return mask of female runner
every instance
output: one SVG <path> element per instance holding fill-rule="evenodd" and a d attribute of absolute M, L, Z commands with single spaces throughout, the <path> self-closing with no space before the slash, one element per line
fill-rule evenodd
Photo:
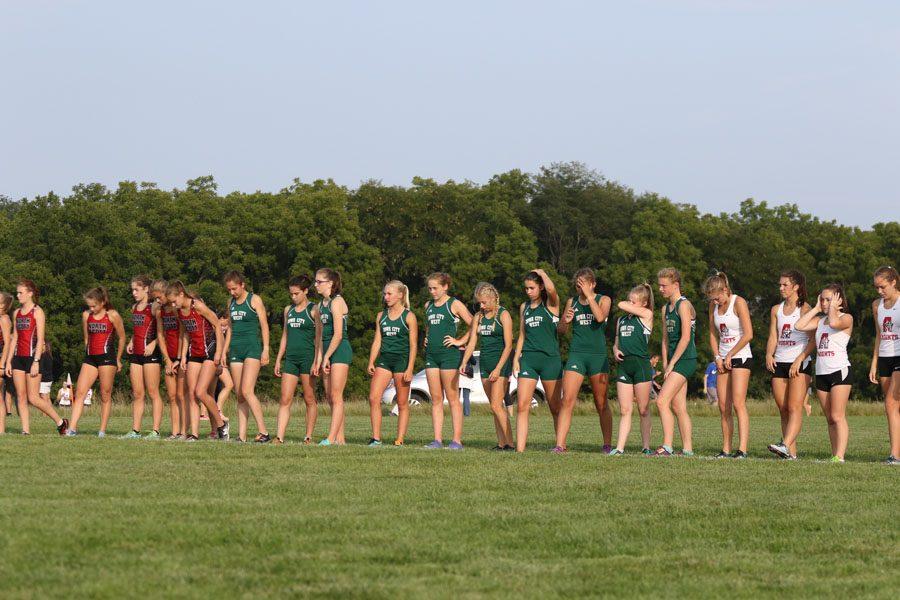
<path fill-rule="evenodd" d="M 132 307 L 131 313 L 133 329 L 133 335 L 127 347 L 127 351 L 130 364 L 129 373 L 132 388 L 133 402 L 132 406 L 133 422 L 132 432 L 127 436 L 130 437 L 137 431 L 136 437 L 140 437 L 145 395 L 151 397 L 153 429 L 145 438 L 150 439 L 159 439 L 163 410 L 163 404 L 160 392 L 160 369 L 162 358 L 158 345 L 157 325 L 159 306 L 151 296 L 152 281 L 146 275 L 140 275 L 131 280 L 131 290 L 135 303 Z"/>
<path fill-rule="evenodd" d="M 348 307 L 342 295 L 342 281 L 338 272 L 328 268 L 322 268 L 315 273 L 315 284 L 317 292 L 322 299 L 318 306 L 317 345 L 317 356 L 311 373 L 317 377 L 323 373 L 326 393 L 332 408 L 332 416 L 328 435 L 318 443 L 323 447 L 335 444 L 342 445 L 346 443 L 344 432 L 344 406 L 343 395 L 352 359 L 352 350 L 347 335 Z"/>
<path fill-rule="evenodd" d="M 749 415 L 746 405 L 746 397 L 751 373 L 752 355 L 749 343 L 753 337 L 752 323 L 746 300 L 732 292 L 727 276 L 721 271 L 705 280 L 704 291 L 709 301 L 709 339 L 718 374 L 716 387 L 723 439 L 722 450 L 716 458 L 746 459 L 749 437 Z M 733 412 L 737 413 L 739 448 L 732 454 L 732 441 L 734 430 Z"/>
<path fill-rule="evenodd" d="M 498 442 L 492 450 L 505 451 L 515 450 L 509 415 L 505 406 L 511 371 L 511 357 L 513 350 L 513 322 L 508 310 L 500 304 L 500 297 L 496 287 L 489 283 L 481 283 L 476 286 L 474 297 L 480 308 L 473 318 L 472 330 L 460 368 L 461 375 L 480 342 L 479 368 L 483 388 L 487 393 L 494 419 L 494 423 Z"/>
<path fill-rule="evenodd" d="M 815 341 L 807 332 L 796 330 L 795 323 L 812 308 L 807 304 L 806 280 L 803 274 L 795 270 L 788 270 L 781 273 L 779 280 L 779 290 L 783 300 L 780 304 L 773 306 L 770 312 L 770 328 L 766 354 L 766 367 L 772 374 L 771 386 L 775 402 L 779 409 L 781 420 L 782 441 L 768 446 L 769 451 L 785 459 L 797 459 L 796 441 L 800 433 L 808 390 L 812 377 L 812 361 L 810 357 L 815 348 Z"/>
<path fill-rule="evenodd" d="M 846 408 L 852 385 L 852 374 L 847 351 L 847 347 L 853 327 L 853 316 L 848 314 L 844 291 L 840 284 L 830 284 L 824 288 L 819 295 L 816 307 L 799 318 L 794 327 L 801 331 L 815 331 L 816 349 L 816 383 L 817 395 L 827 420 L 832 452 L 831 463 L 844 463 L 849 437 L 849 428 L 846 418 Z"/>
<path fill-rule="evenodd" d="M 409 422 L 409 397 L 418 340 L 417 319 L 409 309 L 409 289 L 402 282 L 394 280 L 387 283 L 383 291 L 385 309 L 378 313 L 375 323 L 375 334 L 371 348 L 367 371 L 372 377 L 369 396 L 372 433 L 368 445 L 372 447 L 381 446 L 382 396 L 389 383 L 394 380 L 398 410 L 398 432 L 393 446 L 403 446 Z"/>
<path fill-rule="evenodd" d="M 425 371 L 431 398 L 432 420 L 434 439 L 426 448 L 439 449 L 444 447 L 442 433 L 444 417 L 443 399 L 446 398 L 450 409 L 453 431 L 453 436 L 448 448 L 452 450 L 462 450 L 463 409 L 459 399 L 459 369 L 462 357 L 459 349 L 467 343 L 469 332 L 457 338 L 459 321 L 463 320 L 467 327 L 471 326 L 472 316 L 465 304 L 447 295 L 452 280 L 447 273 L 432 273 L 426 281 L 432 300 L 426 303 Z"/>
<path fill-rule="evenodd" d="M 890 451 L 887 464 L 895 465 L 900 464 L 900 291 L 898 287 L 898 272 L 894 267 L 886 266 L 876 270 L 874 276 L 874 284 L 880 298 L 872 303 L 872 307 L 875 320 L 876 337 L 869 376 L 870 382 L 879 384 L 885 397 L 885 408 L 888 424 Z"/>
<path fill-rule="evenodd" d="M 318 307 L 308 299 L 308 295 L 312 282 L 308 275 L 290 278 L 288 287 L 292 303 L 284 308 L 284 324 L 279 349 L 274 368 L 275 376 L 281 378 L 281 394 L 278 414 L 276 444 L 283 443 L 289 420 L 294 395 L 299 382 L 303 389 L 303 397 L 306 407 L 304 444 L 311 444 L 317 416 L 317 404 L 311 371 L 316 355 L 316 322 L 318 318 Z"/>
<path fill-rule="evenodd" d="M 529 413 L 531 409 L 531 401 L 539 378 L 542 382 L 547 400 L 554 418 L 555 430 L 559 411 L 559 381 L 563 370 L 557 337 L 557 326 L 559 319 L 560 302 L 554 283 L 542 269 L 537 269 L 526 274 L 524 285 L 527 301 L 520 306 L 520 330 L 513 362 L 513 370 L 518 376 L 516 447 L 517 452 L 524 452 L 527 442 Z M 565 453 L 566 449 L 558 445 L 553 448 L 553 453 Z"/>
<path fill-rule="evenodd" d="M 98 437 L 105 437 L 111 410 L 111 396 L 115 376 L 122 368 L 122 355 L 125 349 L 126 341 L 124 325 L 121 315 L 111 307 L 107 290 L 101 286 L 90 290 L 83 295 L 87 307 L 82 316 L 83 331 L 86 355 L 77 380 L 68 435 L 73 436 L 77 434 L 77 426 L 83 411 L 84 401 L 89 391 L 99 378 L 100 384 L 101 410 L 101 421 Z M 132 430 L 125 438 L 140 438 L 140 433 Z M 117 349 L 113 349 L 112 338 L 114 333 L 117 338 Z"/>

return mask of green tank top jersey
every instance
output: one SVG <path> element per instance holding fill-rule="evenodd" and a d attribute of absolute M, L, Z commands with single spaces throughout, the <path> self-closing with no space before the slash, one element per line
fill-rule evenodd
<path fill-rule="evenodd" d="M 451 306 L 455 300 L 452 298 L 448 298 L 446 302 L 438 307 L 433 302 L 429 303 L 426 309 L 426 320 L 428 325 L 427 340 L 427 347 L 429 352 L 437 352 L 444 349 L 444 338 L 449 335 L 455 338 L 457 334 L 457 326 L 459 322 L 459 318 L 451 312 Z M 450 348 L 451 351 L 457 352 L 457 348 Z"/>
<path fill-rule="evenodd" d="M 379 322 L 379 326 L 381 334 L 381 342 L 380 353 L 390 354 L 409 355 L 409 331 L 406 319 L 410 311 L 405 308 L 397 319 L 390 319 L 388 309 L 385 309 Z"/>
<path fill-rule="evenodd" d="M 503 307 L 499 307 L 494 317 L 489 319 L 482 315 L 478 324 L 477 331 L 480 341 L 480 347 L 481 355 L 495 355 L 499 356 L 503 351 L 505 345 L 504 340 L 504 329 L 501 319 L 501 315 L 507 310 Z"/>
<path fill-rule="evenodd" d="M 621 317 L 618 322 L 618 349 L 626 356 L 632 356 L 650 359 L 649 353 L 648 343 L 651 332 L 644 324 L 638 316 L 629 314 Z"/>
<path fill-rule="evenodd" d="M 686 298 L 682 297 L 676 301 L 674 308 L 670 311 L 668 303 L 665 308 L 665 320 L 668 343 L 668 354 L 670 358 L 673 354 L 681 336 L 681 318 L 678 311 L 681 303 Z M 696 319 L 691 319 L 690 340 L 681 358 L 684 359 L 695 359 L 697 355 L 695 340 Z"/>
<path fill-rule="evenodd" d="M 229 309 L 232 329 L 232 338 L 257 338 L 261 337 L 261 331 L 258 313 L 251 306 L 252 293 L 248 293 L 243 303 L 238 303 L 236 299 L 232 298 Z"/>
<path fill-rule="evenodd" d="M 323 344 L 322 353 L 326 351 L 334 335 L 333 315 L 330 306 L 334 299 L 341 296 L 335 296 L 335 298 L 330 299 L 327 306 L 324 301 L 320 303 L 318 307 L 322 324 L 322 340 Z M 348 340 L 347 335 L 347 323 L 349 314 L 344 316 L 342 328 L 343 340 Z"/>
<path fill-rule="evenodd" d="M 590 354 L 606 354 L 606 340 L 605 333 L 608 319 L 598 323 L 588 305 L 580 302 L 578 296 L 572 300 L 572 307 L 575 313 L 572 323 L 573 331 L 570 352 Z M 603 296 L 602 294 L 595 294 L 595 301 L 599 303 Z"/>
<path fill-rule="evenodd" d="M 303 310 L 297 311 L 295 306 L 290 306 L 285 321 L 285 325 L 287 333 L 286 349 L 285 354 L 290 357 L 300 357 L 314 354 L 315 340 L 315 323 L 311 313 L 312 303 L 308 303 Z"/>
<path fill-rule="evenodd" d="M 557 334 L 557 324 L 560 318 L 552 314 L 542 302 L 536 307 L 532 308 L 530 303 L 526 303 L 523 315 L 525 341 L 523 347 L 523 352 L 537 352 L 553 356 L 560 356 Z"/>

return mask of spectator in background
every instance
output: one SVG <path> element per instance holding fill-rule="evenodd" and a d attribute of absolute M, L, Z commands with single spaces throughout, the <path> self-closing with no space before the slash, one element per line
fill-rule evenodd
<path fill-rule="evenodd" d="M 715 362 L 710 362 L 707 366 L 704 376 L 704 394 L 708 403 L 711 404 L 718 404 L 717 381 L 718 370 Z"/>

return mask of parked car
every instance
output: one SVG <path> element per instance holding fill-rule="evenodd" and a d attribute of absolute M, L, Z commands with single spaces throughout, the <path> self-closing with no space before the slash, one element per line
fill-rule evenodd
<path fill-rule="evenodd" d="M 470 402 L 474 404 L 488 404 L 489 400 L 482 384 L 480 369 L 480 352 L 476 351 L 473 356 L 474 365 L 472 371 L 472 377 L 460 375 L 460 389 L 467 387 L 471 390 L 470 397 Z M 415 405 L 432 402 L 424 369 L 414 374 L 411 384 L 410 397 L 410 405 Z M 394 384 L 392 380 L 382 396 L 382 403 L 393 405 L 396 393 Z M 532 400 L 532 406 L 545 402 L 545 394 L 542 383 L 538 381 Z M 514 373 L 509 379 L 509 389 L 507 400 L 516 400 L 517 380 Z"/>

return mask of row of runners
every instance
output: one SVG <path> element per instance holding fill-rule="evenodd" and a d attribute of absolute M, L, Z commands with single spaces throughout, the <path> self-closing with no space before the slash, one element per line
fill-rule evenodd
<path fill-rule="evenodd" d="M 577 294 L 563 303 L 550 277 L 538 268 L 523 280 L 527 300 L 519 308 L 519 332 L 514 344 L 513 321 L 494 286 L 484 282 L 475 288 L 476 314 L 449 293 L 451 281 L 447 273 L 434 273 L 426 280 L 431 299 L 425 306 L 425 370 L 431 397 L 447 399 L 453 426 L 449 449 L 462 449 L 463 415 L 457 380 L 476 349 L 480 349 L 481 377 L 492 408 L 499 450 L 526 450 L 531 399 L 540 380 L 553 416 L 556 438 L 555 453 L 564 453 L 578 392 L 587 378 L 600 419 L 605 453 L 624 455 L 635 404 L 638 409 L 643 454 L 672 455 L 677 420 L 684 456 L 693 456 L 691 420 L 687 410 L 687 381 L 697 368 L 695 329 L 697 310 L 681 293 L 681 274 L 671 267 L 657 273 L 658 289 L 666 301 L 661 311 L 663 382 L 656 399 L 663 430 L 663 444 L 651 450 L 650 392 L 653 375 L 648 344 L 654 323 L 654 295 L 650 284 L 636 285 L 617 306 L 619 310 L 612 353 L 617 365 L 615 378 L 621 415 L 616 446 L 612 447 L 612 415 L 606 400 L 610 369 L 605 335 L 613 299 L 596 291 L 597 282 L 592 269 L 579 269 L 573 281 Z M 152 401 L 153 431 L 146 437 L 158 437 L 164 412 L 159 383 L 164 376 L 169 402 L 173 439 L 198 440 L 201 405 L 206 408 L 215 437 L 228 438 L 230 428 L 211 390 L 223 366 L 231 372 L 238 402 L 239 439 L 244 441 L 251 413 L 259 430 L 255 442 L 272 442 L 255 389 L 260 368 L 270 363 L 268 321 L 262 299 L 248 290 L 242 273 L 231 271 L 223 279 L 231 298 L 223 328 L 216 314 L 180 282 L 153 281 L 141 275 L 132 281 L 131 337 L 127 341 L 123 317 L 112 307 L 105 288 L 93 288 L 83 296 L 87 307 L 82 316 L 86 355 L 76 384 L 70 421 L 62 418 L 39 390 L 46 321 L 34 282 L 23 280 L 17 286 L 18 307 L 10 318 L 11 296 L 0 295 L 0 319 L 6 380 L 15 389 L 24 433 L 29 431 L 28 403 L 52 418 L 61 434 L 76 436 L 86 396 L 97 380 L 100 384 L 101 420 L 99 435 L 105 435 L 110 412 L 113 381 L 127 350 L 133 395 L 133 430 L 126 437 L 141 438 L 145 396 Z M 828 426 L 833 462 L 843 462 L 850 436 L 845 414 L 852 383 L 847 347 L 854 324 L 840 284 L 825 286 L 810 306 L 803 274 L 792 270 L 781 273 L 778 284 L 783 301 L 771 309 L 765 361 L 781 417 L 782 440 L 767 447 L 777 456 L 794 460 L 815 355 L 815 386 Z M 348 307 L 343 297 L 340 273 L 326 268 L 288 281 L 292 304 L 284 308 L 284 327 L 273 371 L 282 381 L 275 443 L 283 443 L 296 390 L 300 386 L 307 406 L 304 443 L 311 443 L 317 416 L 313 378 L 321 376 L 331 412 L 329 431 L 318 445 L 345 444 L 343 395 L 353 354 L 347 335 Z M 753 330 L 747 301 L 734 293 L 724 272 L 706 280 L 703 291 L 709 300 L 709 340 L 719 374 L 717 384 L 723 444 L 719 458 L 746 458 L 750 427 L 745 400 L 751 372 Z M 409 393 L 418 347 L 418 319 L 410 309 L 408 286 L 393 280 L 385 285 L 368 362 L 372 435 L 369 446 L 382 445 L 381 397 L 391 382 L 395 384 L 399 419 L 395 445 L 403 446 L 409 422 Z M 879 298 L 872 303 L 877 335 L 869 378 L 883 389 L 889 428 L 891 464 L 900 456 L 900 312 L 897 270 L 882 266 L 873 275 Z M 431 402 L 434 439 L 427 448 L 443 448 L 443 403 Z M 515 437 L 505 405 L 511 373 L 518 375 Z M 562 362 L 557 335 L 572 330 L 568 359 Z M 313 285 L 322 300 L 314 304 L 309 297 Z M 737 421 L 738 447 L 733 449 L 734 417 Z"/>

